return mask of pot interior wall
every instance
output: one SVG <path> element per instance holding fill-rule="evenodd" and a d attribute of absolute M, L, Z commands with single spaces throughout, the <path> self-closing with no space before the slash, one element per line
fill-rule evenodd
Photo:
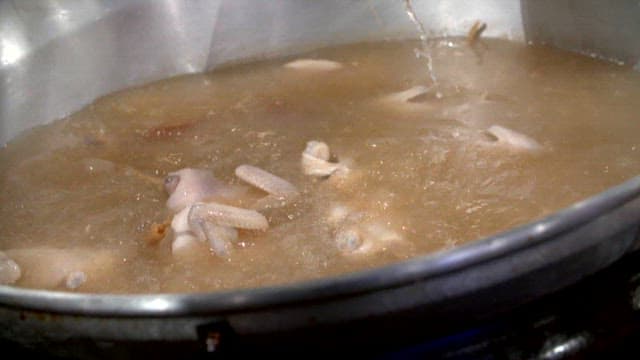
<path fill-rule="evenodd" d="M 226 63 L 297 52 L 334 44 L 395 38 L 417 38 L 416 28 L 406 14 L 403 0 L 379 2 L 373 1 L 346 2 L 342 1 L 285 0 L 261 2 L 247 0 L 145 1 L 112 0 L 104 2 L 86 1 L 62 2 L 47 1 L 35 2 L 11 1 L 0 2 L 0 30 L 1 48 L 0 74 L 3 95 L 0 99 L 0 143 L 6 142 L 25 129 L 63 117 L 109 92 L 180 74 L 209 70 Z M 485 35 L 520 40 L 524 38 L 519 3 L 507 0 L 478 0 L 471 6 L 465 1 L 414 1 L 412 6 L 428 31 L 435 35 L 463 35 L 478 18 L 490 24 Z"/>
<path fill-rule="evenodd" d="M 114 0 L 99 2 L 89 0 L 68 2 L 46 1 L 10 1 L 0 1 L 0 74 L 2 93 L 0 100 L 0 144 L 5 143 L 23 130 L 63 117 L 109 92 L 180 74 L 206 71 L 226 63 L 291 53 L 334 44 L 395 38 L 417 38 L 416 28 L 407 15 L 404 0 L 379 2 L 373 1 L 346 2 L 342 1 L 285 0 L 262 2 L 247 0 L 197 0 L 186 2 L 176 1 Z M 430 35 L 464 35 L 475 21 L 480 20 L 489 24 L 484 36 L 544 42 L 568 49 L 602 56 L 634 64 L 640 57 L 640 50 L 635 41 L 640 33 L 640 9 L 634 1 L 621 1 L 613 4 L 590 1 L 481 0 L 470 3 L 462 0 L 412 0 L 412 7 Z"/>
<path fill-rule="evenodd" d="M 206 71 L 226 63 L 295 52 L 333 44 L 396 38 L 417 38 L 416 28 L 407 15 L 404 0 L 382 2 L 366 1 L 359 2 L 296 0 L 261 2 L 247 0 L 143 1 L 112 0 L 103 2 L 85 0 L 70 2 L 41 1 L 37 2 L 0 1 L 0 77 L 2 88 L 0 103 L 0 144 L 5 143 L 23 130 L 63 117 L 109 92 L 180 74 Z M 569 0 L 555 1 L 539 1 L 481 0 L 470 3 L 462 0 L 413 0 L 412 7 L 430 35 L 463 35 L 477 19 L 489 24 L 485 36 L 550 43 L 556 46 L 634 64 L 640 57 L 640 47 L 634 45 L 640 30 L 640 9 L 634 1 L 622 1 L 611 4 L 591 0 L 578 3 Z"/>

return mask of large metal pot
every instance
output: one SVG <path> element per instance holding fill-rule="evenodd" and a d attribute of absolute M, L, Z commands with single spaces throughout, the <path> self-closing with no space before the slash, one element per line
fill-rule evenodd
<path fill-rule="evenodd" d="M 127 355 L 155 351 L 165 356 L 173 349 L 188 351 L 220 350 L 227 346 L 263 346 L 318 345 L 323 348 L 346 342 L 389 340 L 409 334 L 411 329 L 435 333 L 508 310 L 573 283 L 617 261 L 637 247 L 640 218 L 640 177 L 635 178 L 538 221 L 455 249 L 364 272 L 290 285 L 202 294 L 98 295 L 29 290 L 0 286 L 0 338 L 26 346 L 45 348 L 56 353 L 89 356 L 105 354 Z M 0 1 L 0 143 L 4 143 L 23 130 L 69 114 L 108 92 L 178 74 L 204 71 L 225 63 L 300 51 L 329 44 L 389 38 L 417 37 L 414 26 L 407 17 L 403 1 L 280 0 L 272 1 L 231 0 L 163 1 L 121 0 L 99 1 L 6 1 Z M 412 5 L 430 33 L 461 36 L 477 18 L 489 23 L 486 35 L 522 41 L 541 41 L 572 50 L 618 59 L 639 68 L 640 9 L 635 1 L 602 2 L 598 1 L 547 0 L 414 1 Z"/>

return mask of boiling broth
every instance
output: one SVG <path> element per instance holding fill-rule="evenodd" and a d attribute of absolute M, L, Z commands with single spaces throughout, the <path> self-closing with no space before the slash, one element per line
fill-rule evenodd
<path fill-rule="evenodd" d="M 542 46 L 528 46 L 503 40 L 483 39 L 480 47 L 470 47 L 461 39 L 441 39 L 430 53 L 439 84 L 429 92 L 405 102 L 388 102 L 388 96 L 432 81 L 423 60 L 413 54 L 418 42 L 403 41 L 357 44 L 322 49 L 292 57 L 230 66 L 208 73 L 181 76 L 109 94 L 68 117 L 27 131 L 0 149 L 0 249 L 8 252 L 39 247 L 66 249 L 88 248 L 115 253 L 117 261 L 108 275 L 94 280 L 90 273 L 76 291 L 122 293 L 197 292 L 280 284 L 367 269 L 451 248 L 532 221 L 637 175 L 640 169 L 638 153 L 640 77 L 629 68 Z M 210 169 L 224 183 L 239 184 L 233 169 L 242 164 L 256 165 L 293 183 L 301 194 L 294 202 L 264 212 L 270 226 L 267 231 L 241 231 L 229 259 L 205 250 L 186 261 L 171 253 L 171 231 L 156 245 L 145 240 L 155 225 L 171 218 L 161 180 L 169 173 L 182 168 Z M 335 205 L 361 209 L 382 226 L 401 237 L 400 243 L 363 256 L 346 255 L 338 249 L 328 217 Z M 327 179 L 307 176 L 301 170 L 301 154 L 310 140 L 325 141 L 336 159 L 347 162 L 352 171 L 338 184 Z M 494 143 L 485 131 L 495 124 L 536 139 L 544 151 L 523 151 Z M 327 59 L 343 64 L 341 69 L 329 71 L 297 71 L 282 66 L 295 58 Z M 24 274 L 15 286 L 34 287 L 33 275 L 52 264 L 39 260 L 26 267 L 17 260 Z"/>

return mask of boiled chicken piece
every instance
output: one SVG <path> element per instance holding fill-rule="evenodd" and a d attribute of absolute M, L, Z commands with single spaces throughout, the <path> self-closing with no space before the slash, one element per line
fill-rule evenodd
<path fill-rule="evenodd" d="M 222 183 L 206 170 L 192 169 L 184 169 L 169 174 L 165 182 L 165 188 L 170 195 L 166 206 L 176 211 L 171 224 L 174 235 L 172 246 L 172 253 L 186 253 L 200 242 L 206 242 L 217 255 L 227 257 L 231 254 L 232 244 L 238 237 L 238 229 L 257 230 L 266 230 L 269 225 L 264 215 L 253 209 L 246 209 L 227 204 L 246 197 L 246 191 L 239 190 L 237 186 L 232 186 Z M 236 168 L 235 173 L 237 177 L 266 193 L 264 197 L 254 201 L 253 208 L 260 209 L 288 202 L 299 195 L 297 188 L 287 181 L 262 169 L 249 165 L 241 165 Z"/>
<path fill-rule="evenodd" d="M 0 251 L 0 285 L 9 285 L 14 283 L 20 279 L 21 275 L 21 269 L 19 265 L 12 259 L 8 256 L 4 252 Z"/>
<path fill-rule="evenodd" d="M 313 140 L 307 142 L 305 149 L 302 154 L 301 162 L 303 171 L 305 175 L 320 177 L 326 177 L 338 172 L 345 172 L 349 170 L 344 164 L 340 163 L 330 162 L 330 151 L 328 146 L 326 143 L 319 141 Z"/>
<path fill-rule="evenodd" d="M 225 184 L 216 178 L 210 170 L 187 168 L 175 172 L 169 173 L 165 179 L 164 185 L 166 190 L 170 196 L 167 202 L 167 207 L 172 211 L 177 212 L 190 205 L 196 202 L 210 200 L 224 201 L 225 200 L 235 199 L 244 195 L 246 189 L 241 187 Z"/>
<path fill-rule="evenodd" d="M 497 144 L 507 146 L 517 150 L 534 151 L 538 151 L 542 150 L 542 146 L 536 141 L 528 136 L 510 129 L 497 125 L 493 125 L 486 130 L 486 133 L 490 135 Z"/>
<path fill-rule="evenodd" d="M 392 109 L 409 111 L 418 110 L 424 110 L 429 104 L 419 100 L 423 97 L 428 96 L 432 90 L 426 86 L 418 85 L 404 90 L 387 95 L 382 98 L 382 102 Z"/>
<path fill-rule="evenodd" d="M 342 68 L 343 66 L 341 63 L 329 60 L 321 59 L 299 59 L 289 62 L 284 65 L 285 68 L 303 71 L 318 72 L 334 71 Z"/>
<path fill-rule="evenodd" d="M 71 290 L 80 288 L 84 283 L 102 281 L 108 278 L 118 264 L 118 257 L 112 251 L 89 248 L 77 248 L 67 249 L 48 247 L 36 247 L 32 248 L 6 250 L 6 254 L 18 264 L 23 271 L 19 281 L 19 285 L 28 287 L 50 289 L 64 287 Z"/>
<path fill-rule="evenodd" d="M 258 200 L 254 203 L 253 208 L 258 209 L 263 209 L 271 207 L 277 207 L 288 203 L 299 195 L 297 188 L 289 182 L 279 177 L 257 167 L 249 165 L 240 165 L 235 170 L 235 175 L 242 180 L 263 191 L 268 195 Z"/>
<path fill-rule="evenodd" d="M 197 203 L 190 207 L 188 218 L 189 229 L 200 239 L 206 239 L 214 252 L 220 256 L 227 257 L 230 255 L 232 243 L 236 241 L 238 237 L 238 233 L 237 229 L 260 230 L 266 230 L 269 225 L 267 219 L 261 214 L 255 210 L 245 209 L 214 203 Z"/>
<path fill-rule="evenodd" d="M 175 214 L 171 222 L 171 226 L 174 238 L 171 244 L 171 250 L 174 255 L 183 254 L 188 254 L 192 248 L 198 247 L 199 243 L 201 242 L 191 230 L 188 219 L 188 215 L 192 207 L 189 206 L 184 208 Z"/>
<path fill-rule="evenodd" d="M 429 92 L 429 88 L 425 86 L 419 85 L 418 86 L 414 86 L 405 90 L 390 94 L 385 97 L 386 100 L 390 102 L 401 103 L 407 103 L 412 101 L 421 96 L 425 95 Z"/>
<path fill-rule="evenodd" d="M 365 222 L 365 223 L 339 228 L 336 232 L 335 237 L 336 245 L 341 252 L 346 255 L 363 255 L 376 253 L 392 247 L 397 243 L 401 242 L 402 238 L 399 234 L 380 223 L 376 222 Z"/>
<path fill-rule="evenodd" d="M 333 206 L 330 210 L 326 218 L 327 222 L 334 232 L 334 239 L 337 249 L 346 256 L 358 256 L 372 254 L 394 247 L 403 242 L 402 236 L 378 220 L 372 218 L 365 213 L 360 211 L 355 211 L 345 205 L 339 204 Z"/>

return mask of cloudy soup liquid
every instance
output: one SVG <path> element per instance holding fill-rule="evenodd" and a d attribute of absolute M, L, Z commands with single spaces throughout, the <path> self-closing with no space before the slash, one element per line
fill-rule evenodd
<path fill-rule="evenodd" d="M 531 222 L 637 175 L 640 170 L 640 78 L 630 68 L 548 48 L 484 38 L 472 48 L 462 39 L 443 39 L 430 52 L 439 84 L 434 87 L 423 58 L 415 57 L 416 41 L 355 44 L 322 49 L 292 57 L 231 66 L 203 74 L 181 76 L 109 94 L 68 117 L 24 132 L 0 150 L 0 249 L 20 267 L 21 277 L 12 285 L 69 291 L 123 293 L 197 292 L 281 284 L 364 270 L 442 251 Z M 286 203 L 258 210 L 269 222 L 268 230 L 239 230 L 227 256 L 219 256 L 203 242 L 199 250 L 185 257 L 172 253 L 173 232 L 168 225 L 174 215 L 167 207 L 168 194 L 162 182 L 169 173 L 185 168 L 207 169 L 225 186 L 246 186 L 256 196 L 261 193 L 234 175 L 235 168 L 244 163 L 258 167 L 292 183 L 300 194 Z M 305 175 L 300 158 L 309 141 L 323 141 L 331 151 L 329 162 L 349 170 L 327 176 Z M 337 241 L 341 229 L 334 218 L 347 211 L 354 215 L 352 224 L 370 226 L 345 246 Z M 340 65 L 329 69 L 311 69 L 282 66 L 300 58 L 332 60 Z M 529 141 L 524 144 L 503 139 L 496 128 L 511 131 Z M 88 248 L 90 254 L 108 254 L 107 260 L 79 255 Z M 67 263 L 76 256 L 86 259 L 77 269 Z M 59 280 L 42 281 L 43 274 L 59 272 Z M 357 247 L 373 240 L 375 246 L 362 250 Z"/>

